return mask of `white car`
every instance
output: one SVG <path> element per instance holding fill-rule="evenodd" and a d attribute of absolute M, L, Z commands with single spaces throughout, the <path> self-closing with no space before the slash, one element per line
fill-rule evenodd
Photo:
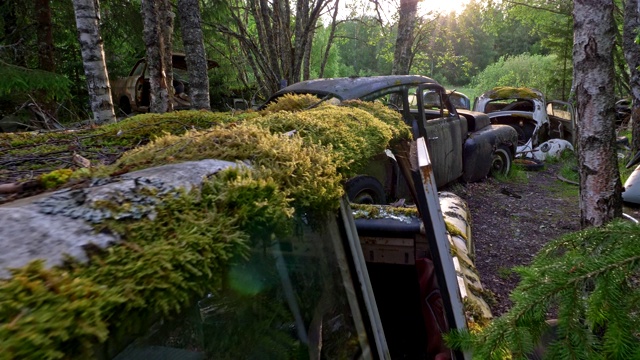
<path fill-rule="evenodd" d="M 489 117 L 492 124 L 500 124 L 512 126 L 518 132 L 518 144 L 516 152 L 517 157 L 528 158 L 543 160 L 548 156 L 556 156 L 563 151 L 568 149 L 573 151 L 573 144 L 575 140 L 575 113 L 571 104 L 556 100 L 546 103 L 544 95 L 539 91 L 531 88 L 497 87 L 478 96 L 474 104 L 474 110 L 486 113 Z"/>

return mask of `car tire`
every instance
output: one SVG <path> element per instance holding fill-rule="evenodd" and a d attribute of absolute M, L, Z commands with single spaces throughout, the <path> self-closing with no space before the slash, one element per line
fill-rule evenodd
<path fill-rule="evenodd" d="M 347 182 L 345 186 L 348 198 L 352 203 L 363 204 L 386 204 L 386 197 L 384 189 L 381 183 L 375 177 L 361 175 L 351 179 Z"/>
<path fill-rule="evenodd" d="M 501 145 L 493 152 L 492 157 L 490 172 L 491 176 L 501 175 L 506 176 L 510 172 L 511 166 L 511 153 L 507 146 Z"/>
<path fill-rule="evenodd" d="M 119 106 L 120 110 L 126 115 L 132 114 L 131 113 L 131 106 L 128 98 L 124 97 L 120 99 Z"/>

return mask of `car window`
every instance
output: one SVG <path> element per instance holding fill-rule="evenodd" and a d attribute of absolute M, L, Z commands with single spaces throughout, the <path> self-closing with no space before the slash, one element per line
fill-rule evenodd
<path fill-rule="evenodd" d="M 533 112 L 535 108 L 533 101 L 529 99 L 517 99 L 512 98 L 508 99 L 498 99 L 489 101 L 486 105 L 484 111 L 485 113 L 489 113 L 499 111 L 524 111 Z"/>
<path fill-rule="evenodd" d="M 193 310 L 177 316 L 177 322 L 165 324 L 167 328 L 156 332 L 146 339 L 140 339 L 120 355 L 117 360 L 136 360 L 133 354 L 160 348 L 164 356 L 178 349 L 189 349 L 203 355 L 200 359 L 356 359 L 375 350 L 378 342 L 372 339 L 370 317 L 359 301 L 361 296 L 360 280 L 352 279 L 350 270 L 353 260 L 344 248 L 346 240 L 334 219 L 311 227 L 301 222 L 298 234 L 269 243 L 255 245 L 247 259 L 241 259 L 229 269 L 223 284 L 212 284 L 212 291 L 197 303 Z"/>
<path fill-rule="evenodd" d="M 374 92 L 362 97 L 362 101 L 375 101 L 380 102 L 387 106 L 396 110 L 401 110 L 403 107 L 403 88 L 399 86 L 397 87 L 392 87 L 380 90 L 381 91 Z"/>
<path fill-rule="evenodd" d="M 452 93 L 449 95 L 449 99 L 454 107 L 461 109 L 470 109 L 470 100 L 466 97 L 456 93 Z"/>
<path fill-rule="evenodd" d="M 146 66 L 146 62 L 142 61 L 137 64 L 135 69 L 133 70 L 132 75 L 137 77 L 142 75 L 142 74 L 145 70 Z"/>

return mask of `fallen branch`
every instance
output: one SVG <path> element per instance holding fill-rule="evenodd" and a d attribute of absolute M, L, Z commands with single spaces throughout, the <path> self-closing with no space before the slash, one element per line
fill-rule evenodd
<path fill-rule="evenodd" d="M 579 183 L 565 178 L 562 175 L 558 174 L 557 177 L 559 180 L 564 182 L 570 184 L 578 186 L 580 185 Z"/>

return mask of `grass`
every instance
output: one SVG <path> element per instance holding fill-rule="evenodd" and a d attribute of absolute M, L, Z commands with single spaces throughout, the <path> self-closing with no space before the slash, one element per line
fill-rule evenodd
<path fill-rule="evenodd" d="M 511 278 L 511 276 L 515 275 L 515 273 L 513 269 L 512 268 L 504 267 L 500 267 L 497 272 L 497 273 L 500 278 L 505 280 Z"/>
<path fill-rule="evenodd" d="M 521 164 L 512 163 L 509 173 L 505 175 L 501 174 L 497 174 L 494 176 L 497 181 L 505 183 L 506 182 L 524 184 L 528 183 L 529 179 L 527 172 Z"/>

